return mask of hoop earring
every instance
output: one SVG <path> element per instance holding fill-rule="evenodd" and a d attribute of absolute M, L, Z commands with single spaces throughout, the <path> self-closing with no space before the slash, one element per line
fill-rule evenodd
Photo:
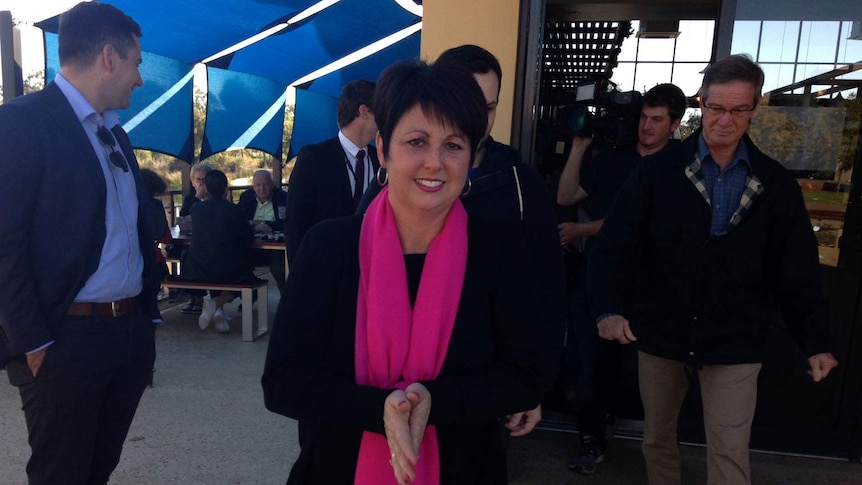
<path fill-rule="evenodd" d="M 467 178 L 466 190 L 465 191 L 461 193 L 461 197 L 465 196 L 469 194 L 472 188 L 472 183 L 471 179 Z"/>
<path fill-rule="evenodd" d="M 376 174 L 376 178 L 378 183 L 381 187 L 386 185 L 388 182 L 388 172 L 384 171 L 383 167 L 379 167 Z M 383 172 L 383 179 L 381 182 L 381 172 Z"/>

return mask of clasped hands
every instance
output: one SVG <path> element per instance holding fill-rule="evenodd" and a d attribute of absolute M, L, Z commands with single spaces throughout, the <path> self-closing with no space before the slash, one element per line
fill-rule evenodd
<path fill-rule="evenodd" d="M 395 390 L 387 396 L 384 405 L 384 428 L 391 455 L 390 462 L 396 479 L 400 485 L 406 485 L 412 483 L 415 479 L 415 466 L 418 460 L 419 450 L 431 410 L 431 395 L 427 388 L 419 383 L 412 383 L 404 390 Z"/>

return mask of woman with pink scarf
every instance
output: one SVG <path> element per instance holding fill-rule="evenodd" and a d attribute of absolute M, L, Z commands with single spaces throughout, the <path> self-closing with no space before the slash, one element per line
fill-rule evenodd
<path fill-rule="evenodd" d="M 543 378 L 555 371 L 562 341 L 557 325 L 542 320 L 534 277 L 518 225 L 468 218 L 458 196 L 471 189 L 467 174 L 486 126 L 488 109 L 481 91 L 470 73 L 422 63 L 400 63 L 386 69 L 377 82 L 374 105 L 377 125 L 376 149 L 385 172 L 377 181 L 386 186 L 364 215 L 320 222 L 304 237 L 284 289 L 270 341 L 262 383 L 267 409 L 298 420 L 301 453 L 293 467 L 287 484 L 496 484 L 507 483 L 505 453 L 499 420 L 512 416 L 507 425 L 516 430 L 521 412 L 536 408 L 541 398 Z"/>

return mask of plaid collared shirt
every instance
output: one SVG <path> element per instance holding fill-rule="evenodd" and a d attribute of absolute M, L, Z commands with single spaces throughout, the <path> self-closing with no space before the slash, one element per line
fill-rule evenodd
<path fill-rule="evenodd" d="M 740 222 L 743 214 L 750 208 L 753 198 L 763 190 L 761 183 L 751 171 L 747 146 L 741 140 L 731 163 L 723 172 L 709 152 L 702 134 L 698 141 L 698 150 L 694 160 L 686 169 L 686 174 L 710 206 L 712 212 L 711 227 L 711 236 L 718 236 L 726 233 Z"/>

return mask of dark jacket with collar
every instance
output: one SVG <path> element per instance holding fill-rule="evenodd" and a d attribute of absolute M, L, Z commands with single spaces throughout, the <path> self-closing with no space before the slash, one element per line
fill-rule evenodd
<path fill-rule="evenodd" d="M 102 247 L 106 236 L 105 219 L 106 185 L 98 157 L 67 99 L 54 83 L 50 83 L 42 91 L 18 98 L 0 106 L 0 180 L 8 181 L 0 192 L 0 207 L 4 208 L 0 221 L 0 279 L 3 287 L 0 296 L 0 366 L 9 358 L 21 355 L 52 340 L 54 327 L 60 323 L 75 297 L 98 266 Z M 157 231 L 163 229 L 163 222 L 154 220 L 152 211 L 147 210 L 151 203 L 141 178 L 139 168 L 127 135 L 118 127 L 112 130 L 135 178 L 138 200 L 138 240 L 144 263 L 143 289 L 136 299 L 146 314 L 155 317 L 159 315 L 156 300 L 160 278 L 153 249 Z"/>
<path fill-rule="evenodd" d="M 732 364 L 761 362 L 768 328 L 781 315 L 806 356 L 829 351 L 829 322 L 828 307 L 821 284 L 817 245 L 798 184 L 791 173 L 757 149 L 746 135 L 743 141 L 749 149 L 751 173 L 739 207 L 726 234 L 710 237 L 711 213 L 697 169 L 697 132 L 678 146 L 643 160 L 618 194 L 598 236 L 590 265 L 590 290 L 594 316 L 617 312 L 629 319 L 639 349 L 661 357 L 698 364 Z"/>
<path fill-rule="evenodd" d="M 289 181 L 286 202 L 285 224 L 284 229 L 288 261 L 292 261 L 304 236 L 313 225 L 323 220 L 354 214 L 353 197 L 349 177 L 352 173 L 348 170 L 345 152 L 337 135 L 325 141 L 303 147 L 299 153 Z M 366 176 L 372 179 L 379 167 L 376 150 L 368 149 L 372 170 Z"/>
<path fill-rule="evenodd" d="M 271 198 L 275 220 L 264 222 L 268 225 L 275 231 L 284 231 L 284 215 L 286 215 L 286 201 L 287 195 L 285 191 L 277 187 L 273 189 Z M 248 189 L 241 194 L 237 205 L 243 218 L 247 221 L 253 220 L 257 207 L 257 196 L 253 189 Z"/>
<path fill-rule="evenodd" d="M 442 369 L 434 381 L 423 381 L 433 399 L 429 423 L 435 425 L 440 445 L 441 484 L 506 484 L 506 465 L 499 418 L 520 410 L 533 409 L 540 402 L 544 383 L 555 375 L 563 338 L 563 326 L 537 316 L 538 297 L 529 262 L 520 256 L 526 251 L 520 229 L 514 223 L 484 221 L 470 216 L 468 224 L 468 260 L 455 322 Z M 350 217 L 318 223 L 308 234 L 290 271 L 272 330 L 262 382 L 267 409 L 299 420 L 300 455 L 292 468 L 288 484 L 352 484 L 363 430 L 383 433 L 382 406 L 391 390 L 355 385 L 355 330 L 359 269 L 358 250 L 362 217 Z"/>

